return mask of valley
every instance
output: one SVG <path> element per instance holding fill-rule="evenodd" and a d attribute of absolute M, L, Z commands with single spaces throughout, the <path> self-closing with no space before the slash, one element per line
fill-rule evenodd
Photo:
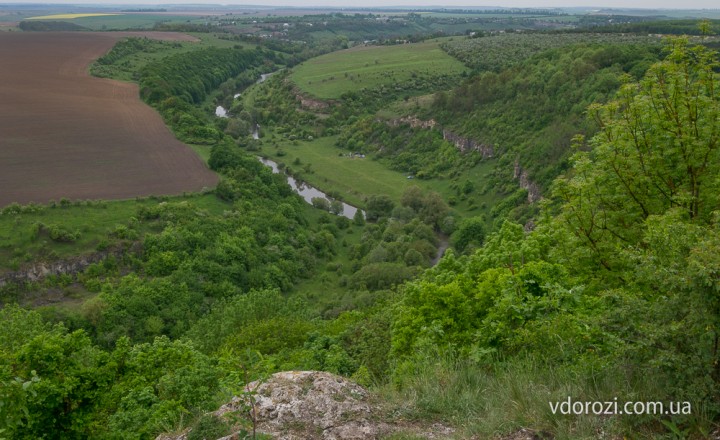
<path fill-rule="evenodd" d="M 281 9 L 171 5 L 145 10 L 37 5 L 21 9 L 0 6 L 0 300 L 0 439 L 69 438 L 107 439 L 296 438 L 478 439 L 715 438 L 720 431 L 720 321 L 719 146 L 718 20 L 711 11 L 665 11 L 503 8 L 388 10 Z M 568 402 L 682 402 L 684 411 L 644 415 L 558 412 Z M 319 190 L 301 198 L 295 187 L 304 183 Z"/>

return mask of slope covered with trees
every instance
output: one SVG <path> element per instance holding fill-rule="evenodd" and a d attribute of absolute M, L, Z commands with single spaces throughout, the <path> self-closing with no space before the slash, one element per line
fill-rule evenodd
<path fill-rule="evenodd" d="M 686 41 L 675 39 L 666 60 L 653 66 L 642 80 L 625 84 L 616 98 L 605 104 L 591 107 L 590 112 L 600 129 L 587 145 L 580 143 L 566 175 L 556 180 L 540 226 L 526 234 L 518 224 L 506 223 L 473 256 L 459 259 L 446 256 L 441 265 L 405 287 L 392 327 L 392 356 L 407 360 L 407 367 L 422 375 L 423 365 L 439 354 L 465 360 L 464 368 L 448 362 L 444 370 L 457 378 L 468 365 L 526 367 L 522 360 L 530 358 L 557 378 L 575 375 L 573 401 L 638 400 L 690 402 L 693 410 L 655 416 L 674 431 L 698 438 L 708 435 L 717 419 L 720 388 L 718 341 L 718 280 L 717 168 L 720 164 L 718 120 L 720 105 L 718 94 L 717 54 L 701 47 L 689 47 Z M 606 418 L 582 416 L 570 422 L 581 433 L 585 429 L 620 429 L 654 437 L 655 426 L 627 416 Z M 536 420 L 538 428 L 558 432 L 560 422 L 547 413 Z M 549 400 L 560 397 L 566 380 L 548 384 Z M 528 399 L 539 397 L 530 389 Z"/>
<path fill-rule="evenodd" d="M 281 370 L 316 369 L 345 375 L 377 391 L 396 419 L 440 420 L 458 428 L 458 437 L 486 437 L 527 427 L 539 434 L 571 439 L 630 434 L 651 439 L 664 434 L 710 437 L 720 417 L 719 325 L 720 245 L 718 226 L 720 154 L 718 53 L 674 39 L 663 61 L 652 64 L 659 51 L 637 46 L 576 46 L 544 52 L 508 70 L 480 75 L 452 94 L 439 96 L 434 109 L 448 126 L 498 138 L 498 149 L 525 135 L 524 150 L 505 149 L 508 157 L 535 171 L 549 190 L 530 232 L 508 220 L 485 238 L 481 219 L 462 220 L 453 239 L 468 255 L 447 254 L 435 267 L 427 268 L 437 247 L 435 231 L 451 227 L 448 207 L 438 194 L 408 189 L 397 204 L 383 194 L 367 197 L 367 219 L 334 218 L 305 206 L 280 176 L 271 173 L 209 121 L 197 104 L 211 88 L 274 57 L 259 51 L 214 54 L 241 63 L 240 70 L 219 69 L 213 79 L 191 57 L 172 59 L 176 69 L 150 66 L 143 92 L 179 134 L 187 117 L 196 117 L 192 125 L 211 131 L 209 165 L 223 176 L 214 194 L 229 205 L 223 214 L 212 214 L 188 202 L 174 201 L 141 207 L 124 232 L 146 218 L 158 223 L 141 238 L 141 251 L 93 265 L 75 280 L 94 296 L 78 308 L 31 311 L 7 303 L 0 312 L 0 436 L 11 438 L 153 438 L 160 432 L 205 424 L 202 414 L 239 391 L 246 381 Z M 552 413 L 552 401 L 614 401 L 689 402 L 670 413 L 632 417 L 606 414 L 570 416 Z M 380 130 L 371 119 L 347 119 L 347 127 L 367 129 L 370 143 L 383 143 L 396 155 L 380 159 L 413 171 L 431 153 L 417 148 L 403 156 L 400 139 L 406 128 Z M 272 115 L 269 111 L 259 117 L 294 127 L 305 114 Z M 417 134 L 417 144 L 446 148 L 435 132 Z M 450 165 L 425 171 L 443 173 L 463 162 L 454 150 L 443 157 Z M 193 80 L 185 86 L 172 75 L 182 65 Z M 576 138 L 571 156 L 565 151 L 578 126 L 589 136 Z M 331 299 L 327 282 L 338 278 L 339 297 Z M 579 116 L 594 101 L 587 123 Z M 504 122 L 499 116 L 515 113 L 517 117 Z"/>

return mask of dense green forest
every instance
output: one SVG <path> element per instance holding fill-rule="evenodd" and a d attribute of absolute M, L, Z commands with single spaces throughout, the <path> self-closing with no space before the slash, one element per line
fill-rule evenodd
<path fill-rule="evenodd" d="M 0 285 L 0 439 L 146 439 L 188 427 L 227 436 L 230 423 L 204 415 L 237 394 L 247 381 L 285 370 L 321 370 L 343 375 L 369 388 L 388 408 L 386 422 L 440 422 L 455 427 L 457 438 L 489 438 L 529 429 L 540 438 L 700 438 L 717 435 L 720 416 L 720 232 L 719 54 L 684 37 L 648 45 L 644 38 L 611 37 L 599 42 L 554 35 L 527 38 L 511 35 L 500 45 L 491 36 L 446 43 L 446 50 L 476 70 L 459 84 L 422 76 L 404 85 L 347 93 L 322 110 L 300 109 L 296 89 L 284 72 L 255 87 L 258 75 L 292 65 L 312 52 L 291 43 L 247 49 L 243 46 L 182 51 L 148 62 L 133 74 L 143 99 L 158 110 L 180 140 L 200 147 L 222 181 L 209 195 L 217 206 L 212 211 L 192 196 L 139 204 L 128 223 L 110 233 L 129 247 L 74 276 L 53 276 L 37 283 Z M 419 180 L 394 199 L 380 192 L 363 194 L 364 215 L 349 219 L 335 214 L 332 203 L 309 205 L 293 192 L 282 174 L 274 174 L 254 157 L 259 152 L 274 152 L 334 135 L 338 155 L 361 153 L 387 168 Z M 634 416 L 556 413 L 551 404 L 569 399 L 578 402 L 687 402 L 682 411 Z M 494 148 L 493 158 L 459 150 L 437 129 L 415 128 L 378 116 L 385 109 L 436 123 Z M 131 38 L 120 43 L 93 68 L 99 75 L 116 76 L 132 54 L 167 50 L 166 44 Z M 74 307 L 27 307 L 26 295 L 73 286 L 87 292 L 87 299 Z M 70 204 L 30 209 L 12 205 L 0 210 L 0 221 L 21 223 L 37 210 L 76 209 Z M 512 172 L 518 167 L 528 171 L 544 198 L 530 205 Z M 477 210 L 454 207 L 461 199 L 490 192 L 502 195 L 494 205 Z M 315 172 L 300 160 L 281 165 L 295 174 Z M 217 102 L 227 106 L 231 118 L 214 118 L 209 111 Z M 492 162 L 489 176 L 473 180 L 473 171 Z M 252 419 L 241 415 L 235 424 L 251 431 Z M 332 24 L 353 29 L 341 14 Z M 479 47 L 493 47 L 486 58 L 478 56 Z M 438 259 L 444 241 L 453 247 Z M 248 136 L 260 124 L 258 140 Z M 412 16 L 413 27 L 425 19 Z"/>

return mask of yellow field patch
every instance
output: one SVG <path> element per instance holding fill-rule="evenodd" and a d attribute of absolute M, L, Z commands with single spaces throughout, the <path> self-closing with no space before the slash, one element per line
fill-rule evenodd
<path fill-rule="evenodd" d="M 121 15 L 122 14 L 104 13 L 83 13 L 79 14 L 60 14 L 40 16 L 30 17 L 26 20 L 33 20 L 50 19 L 48 20 L 57 19 L 71 19 L 88 17 L 109 16 Z"/>

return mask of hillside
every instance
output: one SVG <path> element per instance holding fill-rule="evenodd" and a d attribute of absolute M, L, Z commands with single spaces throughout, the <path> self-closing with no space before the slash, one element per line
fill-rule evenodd
<path fill-rule="evenodd" d="M 657 41 L 610 34 L 595 42 L 584 36 L 478 36 L 436 42 L 361 47 L 310 57 L 342 45 L 341 34 L 316 43 L 289 37 L 328 16 L 262 19 L 228 15 L 213 19 L 227 30 L 247 26 L 284 36 L 247 46 L 257 36 L 201 33 L 199 43 L 166 44 L 137 39 L 123 40 L 93 66 L 95 74 L 127 80 L 181 142 L 188 143 L 219 177 L 219 184 L 203 193 L 109 201 L 62 200 L 46 205 L 10 203 L 0 213 L 0 269 L 0 439 L 118 439 L 219 438 L 236 433 L 247 438 L 476 439 L 715 438 L 720 432 L 720 240 L 718 214 L 720 203 L 719 54 L 689 37 Z M 529 11 L 509 13 L 434 12 L 449 26 L 473 25 L 478 14 L 489 23 L 566 20 L 561 13 Z M 363 15 L 336 14 L 329 24 L 348 29 L 371 18 L 375 30 L 438 23 L 417 13 L 389 24 Z M 290 178 L 316 186 L 316 196 L 303 200 L 290 184 Z M 361 209 L 345 218 L 342 201 Z"/>

